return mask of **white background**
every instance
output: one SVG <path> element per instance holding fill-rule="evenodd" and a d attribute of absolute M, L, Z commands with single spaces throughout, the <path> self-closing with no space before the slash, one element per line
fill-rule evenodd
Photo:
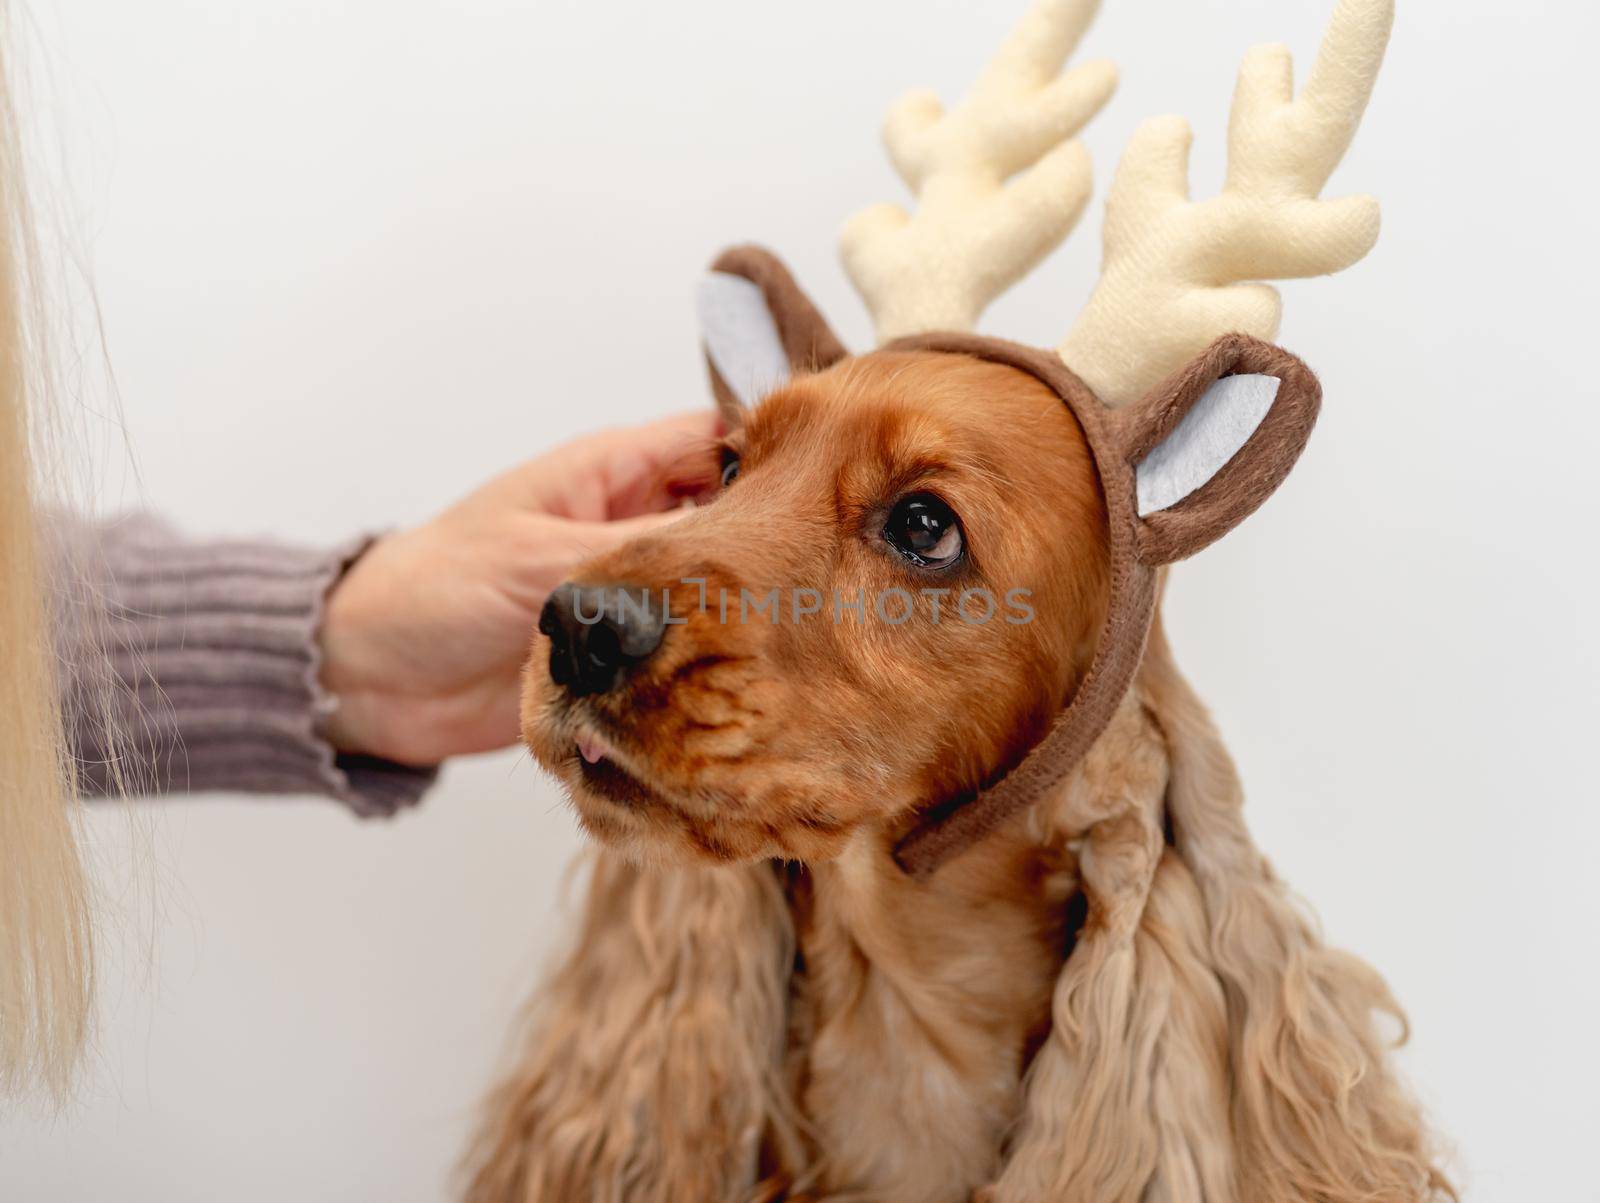
<path fill-rule="evenodd" d="M 849 211 L 900 194 L 876 146 L 881 110 L 906 85 L 957 94 L 1024 3 L 888 0 L 495 3 L 490 0 L 77 0 L 38 12 L 36 119 L 56 127 L 74 183 L 63 209 L 95 280 L 140 484 L 110 472 L 113 501 L 142 500 L 198 531 L 267 532 L 312 543 L 421 519 L 506 464 L 584 430 L 706 403 L 688 297 L 699 269 L 723 243 L 755 237 L 779 248 L 856 346 L 866 324 L 833 257 L 833 231 Z M 1527 0 L 1515 6 L 1406 0 L 1367 123 L 1331 189 L 1381 194 L 1385 232 L 1371 259 L 1337 279 L 1290 285 L 1283 339 L 1322 374 L 1327 402 L 1308 454 L 1284 491 L 1237 535 L 1176 574 L 1167 611 L 1177 651 L 1242 762 L 1258 839 L 1341 942 L 1386 973 L 1415 1022 L 1403 1063 L 1456 1148 L 1455 1167 L 1471 1200 L 1600 1199 L 1592 1168 L 1599 1110 L 1596 748 L 1594 267 L 1594 5 Z M 421 811 L 392 824 L 359 824 L 328 802 L 196 799 L 94 817 L 109 927 L 102 1035 L 82 1101 L 58 1117 L 0 1122 L 0 1200 L 149 1203 L 439 1200 L 516 1006 L 561 928 L 561 872 L 578 843 L 556 792 L 521 755 L 456 763 Z M 1083 53 L 1118 60 L 1123 86 L 1088 136 L 1102 195 L 1118 150 L 1140 117 L 1179 110 L 1196 123 L 1196 193 L 1218 186 L 1227 102 L 1238 54 L 1254 41 L 1288 40 L 1304 72 L 1331 0 L 1110 0 Z M 986 330 L 1051 344 L 1088 293 L 1098 256 L 1099 200 L 1070 246 L 988 315 Z"/>

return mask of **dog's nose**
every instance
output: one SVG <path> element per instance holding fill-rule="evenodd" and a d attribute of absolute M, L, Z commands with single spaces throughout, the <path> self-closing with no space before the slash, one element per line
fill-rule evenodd
<path fill-rule="evenodd" d="M 551 679 L 578 697 L 614 689 L 628 668 L 648 658 L 662 644 L 666 618 L 661 605 L 646 588 L 626 585 L 581 587 L 567 582 L 551 593 L 540 615 L 539 630 L 551 639 L 550 670 Z"/>

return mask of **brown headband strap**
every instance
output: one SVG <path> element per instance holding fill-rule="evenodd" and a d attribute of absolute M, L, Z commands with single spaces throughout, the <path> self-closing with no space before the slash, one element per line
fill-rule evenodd
<path fill-rule="evenodd" d="M 982 336 L 937 334 L 899 340 L 885 349 L 951 352 L 1010 366 L 1036 377 L 1060 396 L 1082 428 L 1105 493 L 1109 523 L 1110 592 L 1107 616 L 1093 659 L 1076 693 L 1045 736 L 1016 766 L 983 792 L 934 807 L 895 847 L 895 860 L 912 877 L 925 878 L 952 856 L 980 840 L 1064 779 L 1105 729 L 1129 688 L 1142 657 L 1155 610 L 1157 570 L 1139 560 L 1133 473 L 1115 425 L 1115 417 L 1054 353 Z"/>

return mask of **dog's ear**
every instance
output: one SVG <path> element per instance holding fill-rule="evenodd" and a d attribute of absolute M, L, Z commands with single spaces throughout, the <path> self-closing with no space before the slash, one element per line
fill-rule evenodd
<path fill-rule="evenodd" d="M 738 246 L 721 254 L 697 292 L 697 309 L 714 395 L 727 425 L 733 429 L 742 423 L 743 411 L 795 375 L 820 371 L 848 354 L 823 317 L 776 256 L 757 246 Z"/>
<path fill-rule="evenodd" d="M 596 854 L 581 931 L 530 1009 L 511 1071 L 487 1101 L 483 1122 L 465 1162 L 470 1181 L 464 1203 L 617 1199 L 621 1182 L 630 1201 L 768 1198 L 757 1187 L 758 1146 L 766 1136 L 780 1155 L 801 1145 L 782 1094 L 785 1014 L 795 956 L 792 920 L 779 872 L 765 862 L 712 871 L 697 867 L 639 866 L 604 851 Z"/>
<path fill-rule="evenodd" d="M 1190 882 L 1181 912 L 1146 913 L 1147 929 L 1168 958 L 1188 960 L 1160 1019 L 1168 1047 L 1154 1060 L 1188 1069 L 1183 1092 L 1152 1090 L 1188 1101 L 1187 1111 L 1165 1130 L 1179 1136 L 1205 1128 L 1202 1089 L 1220 1083 L 1232 1100 L 1225 1136 L 1205 1152 L 1233 1150 L 1235 1179 L 1206 1198 L 1448 1201 L 1458 1197 L 1442 1175 L 1427 1125 L 1387 1053 L 1406 1031 L 1404 1018 L 1380 975 L 1356 957 L 1325 944 L 1314 922 L 1257 848 L 1243 814 L 1244 793 L 1239 774 L 1208 711 L 1178 669 L 1159 623 L 1148 641 L 1136 691 L 1166 746 L 1165 836 Z M 1213 1019 L 1199 1042 L 1179 1019 L 1205 1013 Z M 1171 1045 L 1187 1036 L 1192 1057 L 1186 1066 Z M 1138 981 L 1162 981 L 1141 967 Z"/>
<path fill-rule="evenodd" d="M 1157 566 L 1192 556 L 1248 517 L 1283 481 L 1306 444 L 1320 406 L 1320 386 L 1302 361 L 1280 348 L 1240 333 L 1218 338 L 1207 350 L 1157 387 L 1144 400 L 1117 413 L 1128 461 L 1135 470 L 1139 560 Z"/>

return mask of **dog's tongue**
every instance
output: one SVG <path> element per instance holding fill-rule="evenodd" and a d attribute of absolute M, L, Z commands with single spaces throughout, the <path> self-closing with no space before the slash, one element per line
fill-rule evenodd
<path fill-rule="evenodd" d="M 587 736 L 579 736 L 576 742 L 579 753 L 586 762 L 592 765 L 597 763 L 605 757 L 605 749 L 597 740 Z"/>

